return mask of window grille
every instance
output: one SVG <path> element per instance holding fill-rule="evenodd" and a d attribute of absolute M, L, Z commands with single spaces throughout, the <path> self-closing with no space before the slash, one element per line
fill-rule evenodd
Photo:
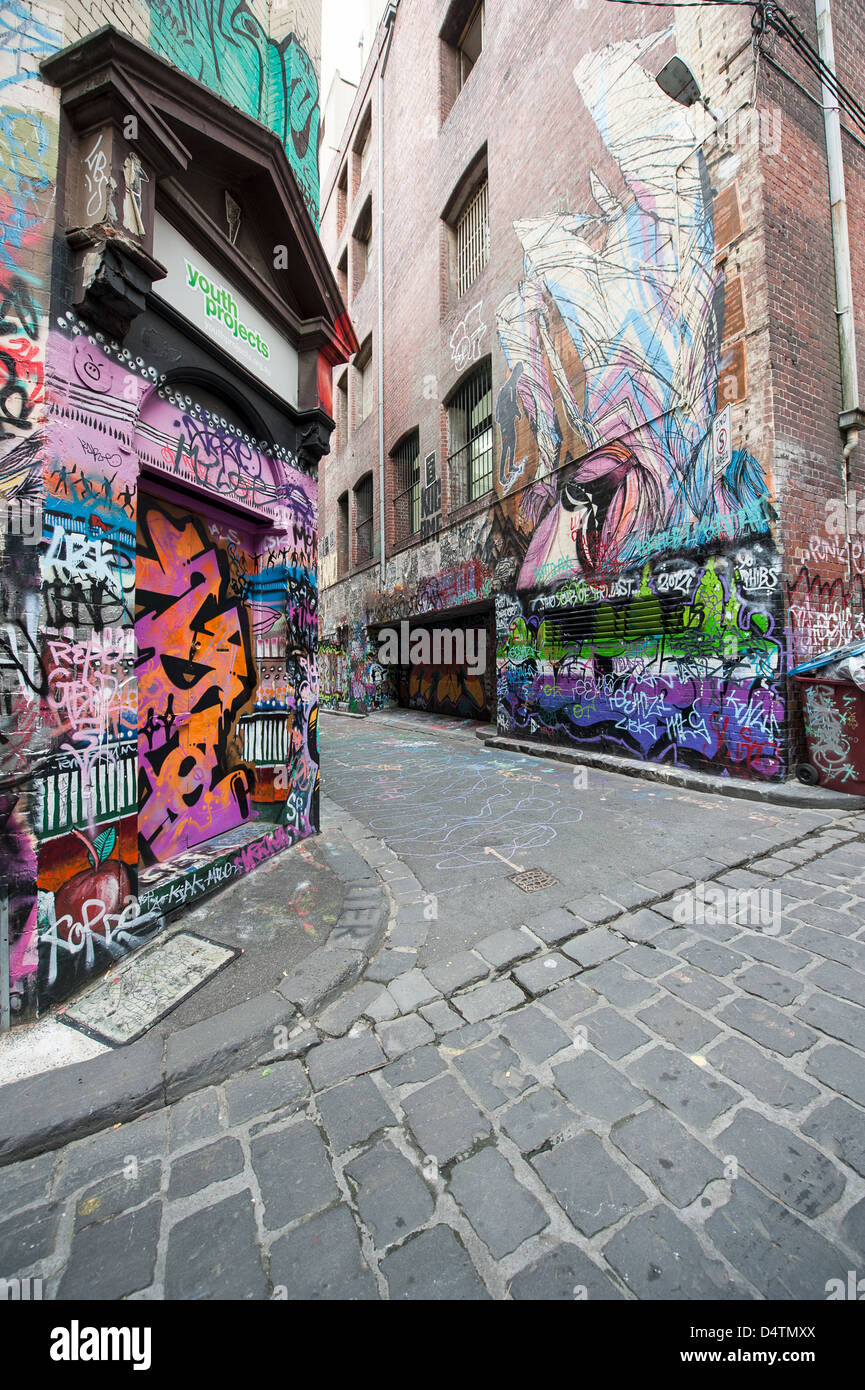
<path fill-rule="evenodd" d="M 355 489 L 355 511 L 356 563 L 360 564 L 372 558 L 373 514 L 373 481 L 371 473 L 361 480 Z"/>
<path fill-rule="evenodd" d="M 483 270 L 489 259 L 488 184 L 486 177 L 473 196 L 457 224 L 457 289 L 460 297 L 466 292 L 479 273 Z"/>
<path fill-rule="evenodd" d="M 337 417 L 336 421 L 337 429 L 336 449 L 339 453 L 347 447 L 349 437 L 348 424 L 349 419 L 348 404 L 348 372 L 344 371 L 337 383 L 336 398 L 337 409 L 336 413 Z"/>
<path fill-rule="evenodd" d="M 359 423 L 365 421 L 372 411 L 374 402 L 374 376 L 372 346 L 371 340 L 369 339 L 355 360 L 357 375 L 355 380 L 356 390 L 356 401 L 355 406 Z"/>
<path fill-rule="evenodd" d="M 346 576 L 349 568 L 348 553 L 349 525 L 349 500 L 348 493 L 344 492 L 338 500 L 337 553 L 338 577 Z"/>
<path fill-rule="evenodd" d="M 420 532 L 421 494 L 419 435 L 417 430 L 402 443 L 393 454 L 395 487 L 394 506 L 396 541 L 405 540 Z"/>
<path fill-rule="evenodd" d="M 451 503 L 455 508 L 465 505 L 490 492 L 493 482 L 493 424 L 491 359 L 487 360 L 464 381 L 450 403 L 449 414 L 451 451 L 448 460 Z"/>

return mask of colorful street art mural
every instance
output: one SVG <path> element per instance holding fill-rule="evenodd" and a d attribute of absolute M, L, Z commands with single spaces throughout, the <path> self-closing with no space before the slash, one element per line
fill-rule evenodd
<path fill-rule="evenodd" d="M 643 61 L 658 35 L 609 46 L 580 60 L 573 77 L 628 194 L 615 193 L 593 168 L 589 174 L 594 207 L 514 225 L 524 253 L 524 277 L 518 290 L 500 305 L 496 325 L 510 374 L 496 404 L 501 433 L 498 479 L 502 507 L 522 541 L 515 595 L 498 603 L 499 729 L 750 777 L 778 777 L 784 774 L 783 598 L 771 527 L 774 515 L 765 471 L 749 453 L 732 450 L 721 466 L 715 463 L 711 425 L 724 405 L 719 388 L 724 319 L 724 270 L 717 266 L 712 191 L 690 112 L 663 96 Z"/>
<path fill-rule="evenodd" d="M 353 624 L 342 631 L 332 640 L 321 640 L 318 649 L 318 661 L 321 707 L 366 713 L 392 706 L 396 699 L 392 677 L 388 670 L 377 660 L 377 649 L 362 620 L 355 620 Z"/>
<path fill-rule="evenodd" d="M 214 890 L 318 830 L 319 815 L 317 485 L 288 447 L 264 447 L 238 425 L 209 413 L 185 388 L 78 318 L 61 299 L 48 313 L 58 176 L 59 93 L 40 77 L 39 63 L 67 42 L 62 4 L 7 0 L 0 4 L 0 817 L 0 892 L 10 925 L 11 1009 L 16 1020 L 45 1011 L 163 929 L 166 914 Z M 318 216 L 318 90 L 314 68 L 297 35 L 271 39 L 246 0 L 186 0 L 178 5 L 146 0 L 136 11 L 156 52 L 277 133 L 315 223 Z M 97 138 L 82 165 L 92 219 L 101 218 L 109 170 Z M 140 168 L 131 160 L 126 193 L 138 212 L 125 226 L 143 237 Z M 335 334 L 342 348 L 351 326 L 343 319 Z"/>
<path fill-rule="evenodd" d="M 417 665 L 402 669 L 399 674 L 400 704 L 405 707 L 477 720 L 488 718 L 487 702 L 483 678 L 469 673 L 464 664 L 454 664 L 444 667 Z"/>
<path fill-rule="evenodd" d="M 135 574 L 138 717 L 139 840 L 142 863 L 162 862 L 250 819 L 253 776 L 240 759 L 236 734 L 239 716 L 251 705 L 256 684 L 250 616 L 243 599 L 246 575 L 252 567 L 251 558 L 220 543 L 197 516 L 140 495 L 138 509 L 138 545 Z"/>
<path fill-rule="evenodd" d="M 580 59 L 574 71 L 575 92 L 598 130 L 599 150 L 587 171 L 587 198 L 579 207 L 515 221 L 514 233 L 522 252 L 522 275 L 495 311 L 495 326 L 507 374 L 494 402 L 495 464 L 488 510 L 451 528 L 419 560 L 417 547 L 388 563 L 383 592 L 362 595 L 369 626 L 488 600 L 496 621 L 496 714 L 499 732 L 749 778 L 780 778 L 786 774 L 784 582 L 773 530 L 777 517 L 768 476 L 760 461 L 743 449 L 716 450 L 712 429 L 730 398 L 723 372 L 726 304 L 713 189 L 693 113 L 664 95 L 655 81 L 656 50 L 670 35 L 665 31 L 609 45 Z M 400 682 L 400 703 L 425 705 L 434 677 L 417 671 Z M 469 692 L 460 692 L 455 704 L 462 713 Z M 813 589 L 798 604 L 814 606 Z"/>
<path fill-rule="evenodd" d="M 29 607 L 13 594 L 8 566 L 3 573 L 4 619 L 3 785 L 0 794 L 0 858 L 9 887 L 13 978 L 17 1011 L 43 1010 L 161 930 L 165 914 L 238 876 L 318 829 L 316 484 L 284 449 L 269 455 L 239 430 L 216 419 L 125 351 L 101 342 L 68 313 L 48 335 L 45 374 L 47 409 L 33 466 L 43 494 L 41 546 L 32 548 L 36 581 Z M 22 767 L 39 745 L 42 757 L 23 772 Z"/>
<path fill-rule="evenodd" d="M 150 12 L 150 46 L 160 55 L 275 132 L 282 143 L 312 219 L 318 226 L 319 204 L 318 148 L 320 119 L 318 82 L 310 56 L 294 33 L 276 42 L 263 28 L 247 0 L 148 0 Z"/>
<path fill-rule="evenodd" d="M 60 35 L 23 0 L 9 0 L 0 7 L 0 388 L 0 648 L 0 890 L 8 910 L 10 930 L 11 1007 L 17 1014 L 30 1006 L 35 996 L 37 969 L 37 835 L 39 815 L 37 773 L 46 751 L 45 704 L 48 694 L 48 675 L 39 642 L 39 542 L 41 535 L 41 485 L 46 407 L 45 366 L 49 288 L 44 275 L 50 237 L 46 225 L 56 182 L 58 110 L 55 95 L 39 81 L 38 63 L 59 46 Z"/>

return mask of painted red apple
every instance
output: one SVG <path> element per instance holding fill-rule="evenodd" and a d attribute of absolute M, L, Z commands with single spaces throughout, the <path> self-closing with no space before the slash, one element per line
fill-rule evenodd
<path fill-rule="evenodd" d="M 130 883 L 126 866 L 118 859 L 108 859 L 117 841 L 116 830 L 112 828 L 99 835 L 94 844 L 79 830 L 73 832 L 86 845 L 91 867 L 76 874 L 63 884 L 55 894 L 55 914 L 59 939 L 68 940 L 71 933 L 85 923 L 92 923 L 91 930 L 98 934 L 105 935 L 105 918 L 121 913 L 130 895 Z M 94 903 L 102 904 L 102 912 L 87 906 Z"/>

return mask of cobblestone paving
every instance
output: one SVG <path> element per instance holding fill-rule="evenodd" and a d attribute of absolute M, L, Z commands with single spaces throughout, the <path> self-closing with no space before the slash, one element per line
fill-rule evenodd
<path fill-rule="evenodd" d="M 865 1264 L 865 814 L 755 840 L 748 863 L 736 848 L 640 880 L 626 878 L 553 910 L 527 908 L 526 920 L 422 969 L 416 964 L 425 897 L 415 877 L 382 845 L 379 871 L 394 889 L 395 931 L 363 980 L 257 1068 L 139 1120 L 0 1171 L 0 1276 L 42 1278 L 45 1298 L 96 1299 L 826 1299 L 826 1284 Z M 677 924 L 675 894 L 698 880 L 727 889 L 777 889 L 780 919 L 759 929 L 729 921 Z"/>

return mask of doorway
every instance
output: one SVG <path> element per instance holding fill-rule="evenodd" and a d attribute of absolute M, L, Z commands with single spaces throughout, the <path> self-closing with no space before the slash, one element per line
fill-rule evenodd
<path fill-rule="evenodd" d="M 138 812 L 139 856 L 142 867 L 164 862 L 257 818 L 253 805 L 254 773 L 244 760 L 238 723 L 253 706 L 257 684 L 251 616 L 245 598 L 248 578 L 255 566 L 253 542 L 238 531 L 233 518 L 227 530 L 179 499 L 169 502 L 140 490 L 138 497 L 135 630 L 137 647 L 138 717 Z"/>

